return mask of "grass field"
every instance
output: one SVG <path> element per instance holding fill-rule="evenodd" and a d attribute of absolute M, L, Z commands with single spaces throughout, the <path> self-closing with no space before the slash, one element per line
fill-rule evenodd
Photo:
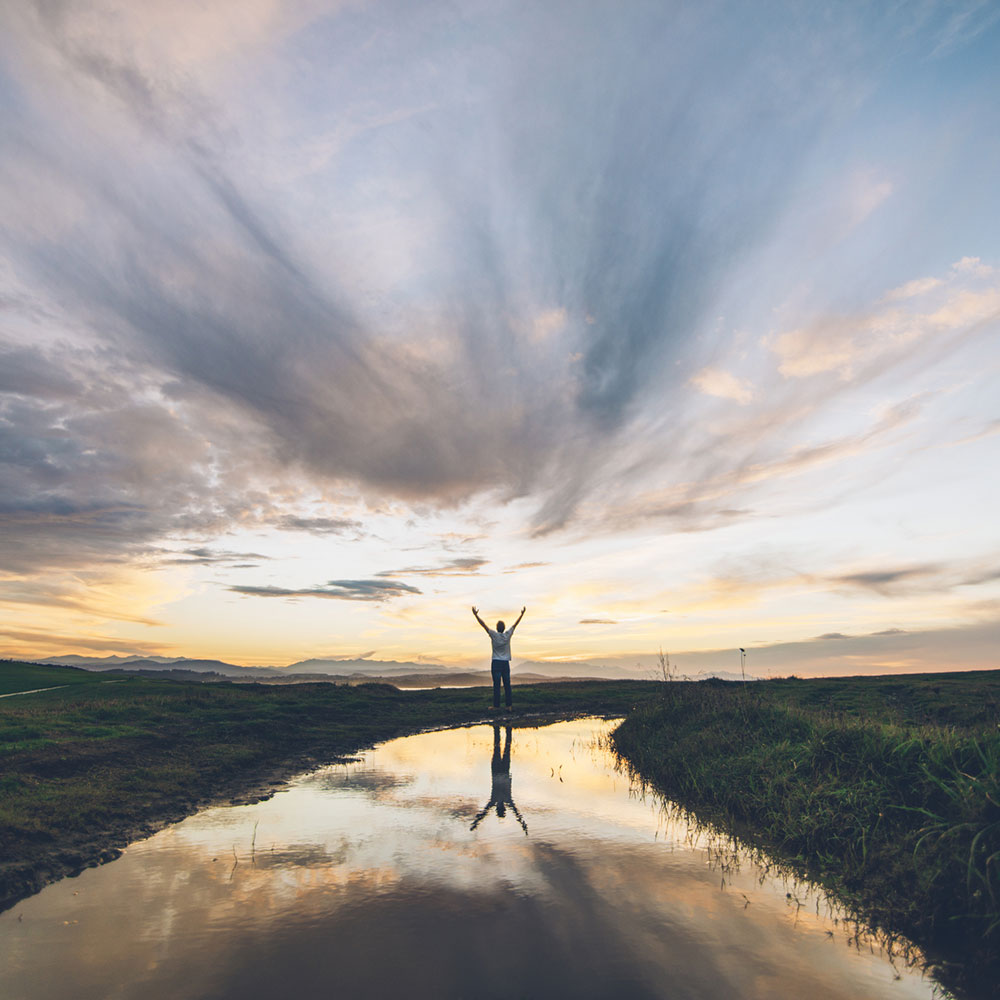
<path fill-rule="evenodd" d="M 939 967 L 941 980 L 975 996 L 991 996 L 1000 976 L 1000 671 L 989 672 L 827 680 L 782 680 L 748 684 L 715 682 L 663 684 L 662 696 L 641 706 L 614 732 L 613 743 L 637 777 L 706 820 L 730 831 L 835 891 L 868 925 L 911 938 Z"/>
<path fill-rule="evenodd" d="M 54 686 L 101 683 L 109 680 L 98 673 L 72 667 L 31 664 L 14 661 L 0 661 L 0 695 L 20 692 Z"/>

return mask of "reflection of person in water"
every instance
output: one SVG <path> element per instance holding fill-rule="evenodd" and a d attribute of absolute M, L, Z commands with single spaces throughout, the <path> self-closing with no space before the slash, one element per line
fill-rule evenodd
<path fill-rule="evenodd" d="M 517 819 L 527 837 L 529 829 L 512 799 L 510 767 L 510 762 L 512 727 L 507 724 L 505 731 L 504 747 L 502 753 L 500 747 L 500 724 L 494 724 L 494 743 L 491 764 L 491 797 L 488 803 L 476 816 L 469 830 L 475 830 L 491 809 L 495 808 L 498 818 L 503 819 L 508 805 Z"/>

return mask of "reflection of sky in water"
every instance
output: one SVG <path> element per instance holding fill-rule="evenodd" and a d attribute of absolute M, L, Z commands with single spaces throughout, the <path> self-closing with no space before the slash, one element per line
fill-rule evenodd
<path fill-rule="evenodd" d="M 0 916 L 4 955 L 0 993 L 6 998 L 97 998 L 343 996 L 468 997 L 802 997 L 929 997 L 933 990 L 914 973 L 894 969 L 884 958 L 846 946 L 846 932 L 816 912 L 815 898 L 799 908 L 785 897 L 788 887 L 747 866 L 722 878 L 697 837 L 681 821 L 664 820 L 653 805 L 636 797 L 592 740 L 607 724 L 589 720 L 513 732 L 510 794 L 530 829 L 527 838 L 514 815 L 489 812 L 473 832 L 469 827 L 491 797 L 493 730 L 486 726 L 405 738 L 380 746 L 359 763 L 330 767 L 294 780 L 286 790 L 258 805 L 209 809 L 135 846 L 120 860 L 51 887 Z"/>

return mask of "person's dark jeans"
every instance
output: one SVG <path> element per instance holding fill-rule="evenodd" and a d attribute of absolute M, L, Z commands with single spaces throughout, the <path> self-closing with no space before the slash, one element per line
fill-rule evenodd
<path fill-rule="evenodd" d="M 493 659 L 491 666 L 491 670 L 493 682 L 493 708 L 500 708 L 500 687 L 502 679 L 507 707 L 511 707 L 512 701 L 510 675 L 510 661 Z"/>

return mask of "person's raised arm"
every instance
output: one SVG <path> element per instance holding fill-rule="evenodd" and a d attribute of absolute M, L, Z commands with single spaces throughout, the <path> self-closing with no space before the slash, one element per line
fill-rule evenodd
<path fill-rule="evenodd" d="M 481 627 L 489 633 L 489 628 L 481 618 L 478 612 L 478 608 L 473 606 L 471 610 Z"/>
<path fill-rule="evenodd" d="M 520 621 L 523 617 L 526 611 L 526 607 L 522 607 L 521 611 L 517 619 L 513 624 L 508 631 L 508 635 L 509 634 L 513 633 Z"/>

